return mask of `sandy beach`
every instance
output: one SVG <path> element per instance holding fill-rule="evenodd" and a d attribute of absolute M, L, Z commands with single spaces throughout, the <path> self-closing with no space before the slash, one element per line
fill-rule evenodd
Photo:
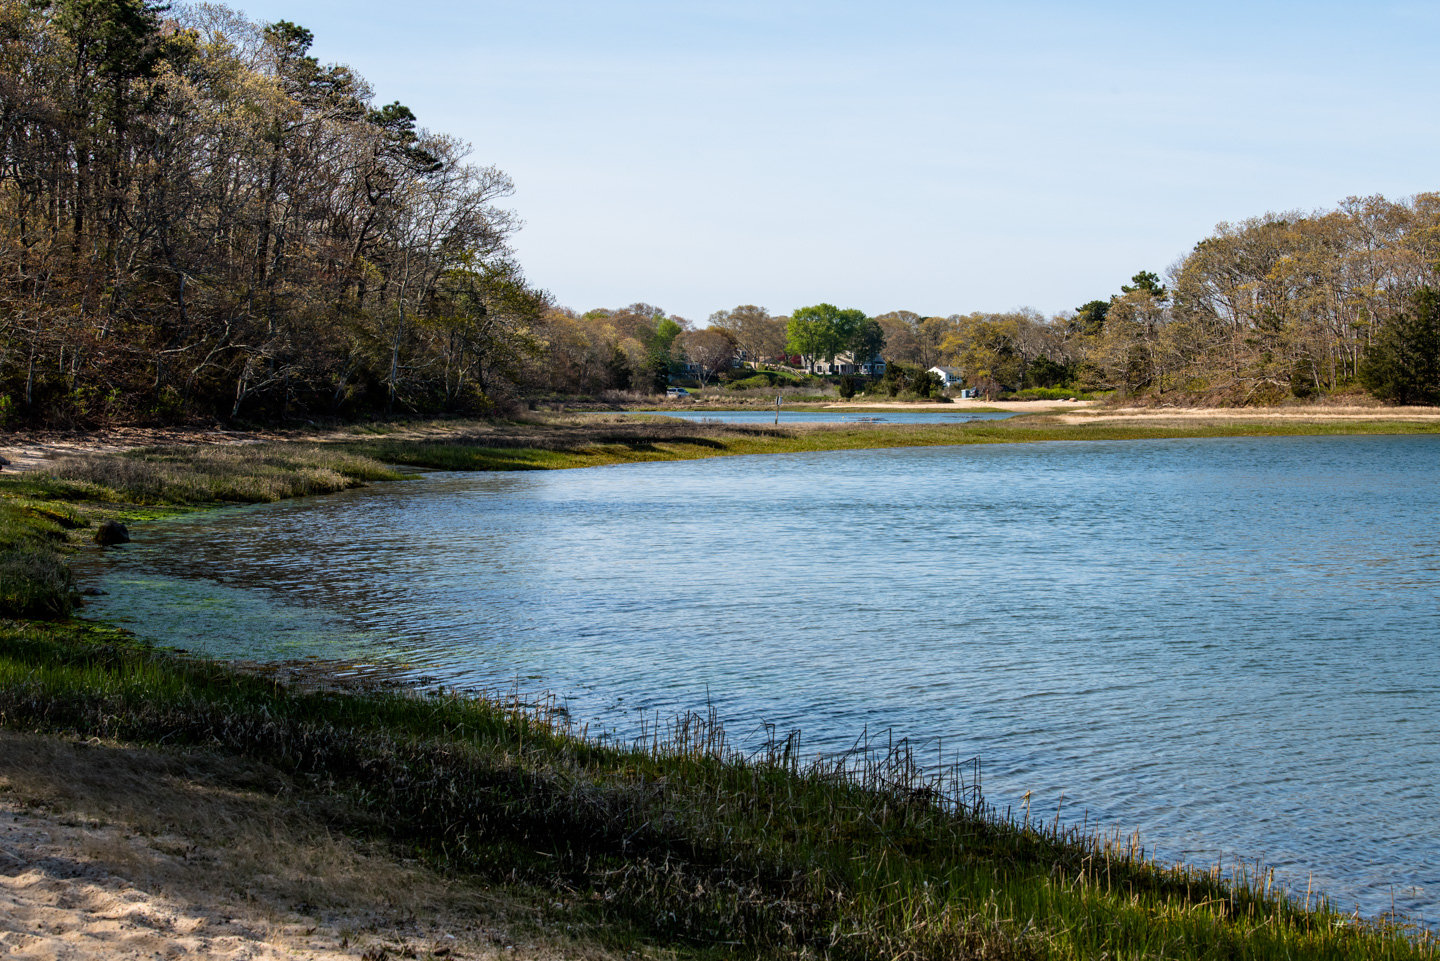
<path fill-rule="evenodd" d="M 963 411 L 968 410 L 1001 411 L 1017 413 L 1049 413 L 1057 411 L 1082 409 L 1095 405 L 1096 401 L 1058 401 L 1042 400 L 1020 401 L 988 401 L 977 399 L 957 399 L 946 403 L 894 403 L 890 402 L 838 403 L 825 405 L 825 409 L 883 409 L 901 411 Z"/>

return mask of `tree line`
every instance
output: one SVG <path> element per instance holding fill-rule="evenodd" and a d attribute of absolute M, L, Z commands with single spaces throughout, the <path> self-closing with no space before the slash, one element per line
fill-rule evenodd
<path fill-rule="evenodd" d="M 497 203 L 513 191 L 503 171 L 469 163 L 466 144 L 422 128 L 401 103 L 378 104 L 366 80 L 345 66 L 320 64 L 310 53 L 311 33 L 288 21 L 259 25 L 220 5 L 162 8 L 144 0 L 0 0 L 0 404 L 7 419 L 75 421 L 108 417 L 174 417 L 196 412 L 263 419 L 291 412 L 347 413 L 362 409 L 483 409 L 543 347 L 529 331 L 550 301 L 527 283 L 506 244 L 518 221 Z"/>
<path fill-rule="evenodd" d="M 1360 389 L 1400 402 L 1440 400 L 1440 196 L 1350 198 L 1331 211 L 1273 214 L 1219 227 L 1162 276 L 1143 270 L 1118 290 L 1049 317 L 1028 309 L 926 316 L 900 309 L 876 316 L 822 302 L 781 314 L 747 303 L 694 322 L 644 302 L 583 312 L 563 308 L 527 280 L 509 245 L 519 220 L 502 204 L 513 186 L 502 170 L 470 162 L 468 145 L 426 129 L 402 103 L 382 103 L 357 72 L 313 58 L 311 33 L 287 20 L 262 25 L 218 5 L 162 7 L 146 0 L 0 0 L 0 424 L 214 416 L 255 420 L 377 411 L 487 411 L 536 393 L 591 394 L 608 390 L 661 391 L 677 372 L 707 383 L 740 359 L 806 367 L 847 354 L 861 363 L 879 353 L 896 370 L 954 366 L 987 394 L 1027 387 L 1059 387 L 1222 403 L 1260 403 Z"/>
<path fill-rule="evenodd" d="M 1275 403 L 1347 391 L 1367 391 L 1387 401 L 1440 403 L 1440 195 L 1429 193 L 1398 201 L 1377 197 L 1349 199 L 1330 211 L 1265 215 L 1236 224 L 1221 224 L 1162 276 L 1142 269 L 1116 291 L 1049 316 L 1028 308 L 928 316 L 900 309 L 875 316 L 821 302 L 779 316 L 755 304 L 716 311 L 703 326 L 644 304 L 582 313 L 551 307 L 540 327 L 547 354 L 536 368 L 536 385 L 560 393 L 662 385 L 663 371 L 683 363 L 699 378 L 724 370 L 735 357 L 807 367 L 846 352 L 856 358 L 881 353 L 889 366 L 919 383 L 919 373 L 937 366 L 957 366 L 967 384 L 991 395 L 1031 387 L 1117 392 L 1123 396 L 1216 404 Z"/>

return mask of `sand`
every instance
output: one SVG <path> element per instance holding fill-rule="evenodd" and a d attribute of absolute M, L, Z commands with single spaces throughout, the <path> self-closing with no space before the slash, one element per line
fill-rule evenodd
<path fill-rule="evenodd" d="M 502 889 L 437 874 L 376 844 L 352 840 L 307 806 L 288 779 L 261 764 L 195 752 L 169 752 L 0 731 L 0 957 L 22 959 L 248 959 L 515 958 L 609 958 L 610 953 L 564 934 L 563 907 L 547 894 L 523 899 Z"/>
<path fill-rule="evenodd" d="M 1208 424 L 1248 423 L 1387 422 L 1427 422 L 1440 423 L 1440 407 L 1325 406 L 1316 405 L 1288 407 L 1219 408 L 1146 407 L 1140 408 L 1103 408 L 1059 416 L 1060 422 L 1072 424 L 1080 423 L 1121 422 L 1151 426 L 1181 425 L 1198 427 Z"/>
<path fill-rule="evenodd" d="M 1057 401 L 1041 400 L 1019 401 L 988 401 L 977 399 L 956 399 L 948 403 L 893 403 L 889 402 L 841 403 L 825 405 L 825 409 L 854 409 L 859 408 L 904 411 L 961 411 L 977 409 L 1018 413 L 1045 413 L 1087 408 L 1097 402 L 1091 401 Z"/>

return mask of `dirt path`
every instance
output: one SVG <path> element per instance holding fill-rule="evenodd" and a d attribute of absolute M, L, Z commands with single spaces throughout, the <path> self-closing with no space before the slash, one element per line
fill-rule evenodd
<path fill-rule="evenodd" d="M 609 958 L 609 953 L 562 935 L 546 936 L 541 912 L 550 905 L 523 902 L 497 889 L 450 879 L 339 834 L 303 806 L 284 777 L 263 765 L 201 753 L 170 753 L 0 731 L 0 957 L 52 961 L 131 958 L 281 959 L 482 958 Z"/>

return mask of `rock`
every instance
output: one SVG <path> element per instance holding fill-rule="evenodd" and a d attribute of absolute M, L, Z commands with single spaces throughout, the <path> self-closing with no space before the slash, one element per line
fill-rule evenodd
<path fill-rule="evenodd" d="M 81 591 L 81 594 L 85 596 L 105 596 L 109 593 L 96 588 L 90 587 L 92 588 L 87 588 Z"/>
<path fill-rule="evenodd" d="M 127 525 L 111 520 L 100 524 L 94 536 L 94 541 L 101 546 L 108 546 L 130 542 Z"/>

